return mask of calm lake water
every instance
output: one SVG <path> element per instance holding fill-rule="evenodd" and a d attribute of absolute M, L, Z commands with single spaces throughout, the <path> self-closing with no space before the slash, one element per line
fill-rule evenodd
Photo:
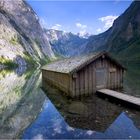
<path fill-rule="evenodd" d="M 0 137 L 2 139 L 11 138 L 34 139 L 65 138 L 63 139 L 70 138 L 123 138 L 140 138 L 140 111 L 128 108 L 116 103 L 111 103 L 106 99 L 102 99 L 94 95 L 89 97 L 81 98 L 77 100 L 73 100 L 69 98 L 63 97 L 60 91 L 48 85 L 47 91 L 43 91 L 40 87 L 41 87 L 41 74 L 40 70 L 31 71 L 27 71 L 26 68 L 21 68 L 14 71 L 4 70 L 0 72 Z M 131 94 L 140 97 L 140 79 L 139 81 L 140 74 L 139 70 L 130 70 L 125 74 L 124 85 L 124 93 Z"/>

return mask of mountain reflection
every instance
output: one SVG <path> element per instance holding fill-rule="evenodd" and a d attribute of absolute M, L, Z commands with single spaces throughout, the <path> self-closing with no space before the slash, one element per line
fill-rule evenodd
<path fill-rule="evenodd" d="M 61 91 L 51 86 L 47 83 L 43 83 L 46 84 L 46 89 L 45 93 L 49 99 L 45 103 L 42 111 L 35 122 L 27 129 L 24 131 L 23 138 L 45 139 L 50 138 L 64 138 L 62 139 L 69 138 L 87 138 L 85 139 L 92 138 L 139 138 L 140 136 L 139 124 L 140 120 L 139 115 L 140 117 L 140 112 L 121 107 L 117 104 L 113 104 L 103 99 L 98 98 L 94 95 L 89 97 L 84 97 L 77 99 L 73 99 L 63 96 Z"/>
<path fill-rule="evenodd" d="M 44 139 L 57 138 L 62 139 L 60 138 L 66 139 L 70 138 L 72 139 L 81 138 L 79 139 L 98 138 L 98 139 L 105 138 L 139 138 L 140 136 L 140 132 L 138 128 L 134 125 L 133 120 L 132 120 L 128 117 L 127 113 L 123 112 L 119 115 L 117 117 L 104 132 L 102 132 L 77 128 L 71 126 L 65 121 L 64 116 L 61 115 L 57 110 L 50 100 L 46 100 L 46 101 L 44 104 L 42 112 L 40 114 L 34 123 L 28 128 L 24 131 L 22 139 Z"/>
<path fill-rule="evenodd" d="M 53 87 L 46 83 L 47 90 L 43 91 L 40 87 L 41 87 L 41 74 L 40 70 L 30 71 L 25 68 L 21 68 L 14 71 L 4 70 L 0 72 L 0 135 L 0 139 L 16 138 L 31 139 L 37 139 L 64 138 L 62 139 L 71 138 L 82 138 L 86 139 L 91 138 L 99 138 L 97 139 L 106 138 L 140 138 L 140 112 L 133 109 L 124 108 L 117 104 L 111 103 L 105 99 L 102 99 L 94 95 L 89 97 L 82 97 L 78 99 L 73 99 L 63 96 L 61 92 L 57 89 Z M 124 81 L 129 84 L 125 85 L 130 88 L 132 86 L 128 86 L 131 81 L 129 80 Z M 140 88 L 136 87 L 137 91 L 137 96 Z M 138 85 L 139 81 L 133 79 Z"/>
<path fill-rule="evenodd" d="M 37 115 L 40 111 L 45 97 L 44 95 L 39 88 L 41 79 L 41 76 L 39 71 L 26 71 L 25 73 L 25 68 L 21 68 L 14 71 L 4 70 L 0 72 L 0 129 L 0 138 L 3 139 L 13 138 L 17 138 L 20 134 L 31 122 L 31 121 L 35 119 Z"/>
<path fill-rule="evenodd" d="M 62 95 L 61 91 L 58 90 L 53 87 L 49 86 L 48 83 L 46 83 L 47 89 L 46 93 L 49 98 L 56 107 L 57 109 L 62 115 L 65 119 L 66 122 L 72 127 L 87 130 L 92 130 L 102 132 L 104 132 L 117 117 L 121 114 L 122 110 L 122 108 L 112 104 L 107 101 L 104 100 L 99 98 L 94 95 L 93 95 L 89 97 L 84 97 L 76 100 L 67 98 Z"/>

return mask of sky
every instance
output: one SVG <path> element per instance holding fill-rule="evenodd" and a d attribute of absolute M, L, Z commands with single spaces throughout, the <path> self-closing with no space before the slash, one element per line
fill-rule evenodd
<path fill-rule="evenodd" d="M 73 0 L 69 1 L 63 0 L 62 1 L 58 0 L 54 1 L 50 0 L 27 0 L 27 1 L 31 6 L 39 17 L 41 25 L 46 28 L 49 29 L 63 30 L 63 31 L 75 33 L 75 34 L 80 33 L 81 36 L 86 34 L 87 33 L 95 35 L 105 31 L 112 26 L 113 21 L 120 15 L 129 7 L 132 2 L 132 0 L 122 1 L 121 0 L 105 1 L 98 0 L 98 1 L 93 0 L 87 1 L 79 0 L 75 1 Z"/>

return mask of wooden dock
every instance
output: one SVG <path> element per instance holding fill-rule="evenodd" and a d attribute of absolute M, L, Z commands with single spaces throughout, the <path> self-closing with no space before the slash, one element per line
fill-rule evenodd
<path fill-rule="evenodd" d="M 97 94 L 100 95 L 101 94 L 105 96 L 114 98 L 119 100 L 123 102 L 123 101 L 132 105 L 134 105 L 138 107 L 140 107 L 140 98 L 135 97 L 130 95 L 125 95 L 127 94 L 122 93 L 107 89 L 100 89 L 102 90 L 97 90 Z"/>

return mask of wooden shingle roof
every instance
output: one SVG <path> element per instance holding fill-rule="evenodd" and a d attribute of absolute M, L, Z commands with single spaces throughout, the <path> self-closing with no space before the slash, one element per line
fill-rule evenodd
<path fill-rule="evenodd" d="M 42 67 L 43 70 L 54 71 L 54 72 L 67 73 L 72 73 L 80 69 L 86 65 L 87 65 L 98 58 L 99 57 L 103 55 L 107 55 L 109 57 L 118 65 L 123 68 L 124 67 L 120 65 L 117 61 L 113 59 L 105 52 L 99 52 L 101 53 L 97 52 L 99 53 L 94 53 L 87 55 L 80 56 L 74 57 L 69 58 L 56 61 L 46 65 Z"/>

